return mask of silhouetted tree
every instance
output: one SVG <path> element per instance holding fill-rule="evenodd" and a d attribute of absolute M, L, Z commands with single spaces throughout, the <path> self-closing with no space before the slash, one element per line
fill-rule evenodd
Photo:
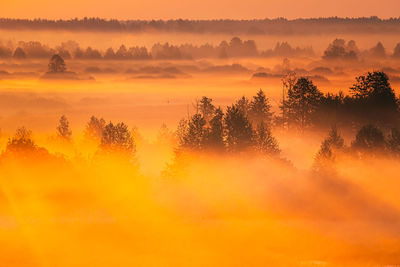
<path fill-rule="evenodd" d="M 215 106 L 212 103 L 212 99 L 207 97 L 203 96 L 199 103 L 199 110 L 206 122 L 208 124 L 215 110 Z"/>
<path fill-rule="evenodd" d="M 327 138 L 322 142 L 320 149 L 317 154 L 314 161 L 313 167 L 313 171 L 319 172 L 325 176 L 335 174 L 337 170 L 336 171 L 335 164 L 336 156 L 338 152 L 344 152 L 344 140 L 338 132 L 335 124 L 331 129 L 329 133 Z"/>
<path fill-rule="evenodd" d="M 271 132 L 269 128 L 265 125 L 263 121 L 261 121 L 257 126 L 256 132 L 255 135 L 255 140 L 256 150 L 261 153 L 264 154 L 268 155 L 273 156 L 279 155 L 280 151 L 278 144 L 275 138 L 273 137 Z"/>
<path fill-rule="evenodd" d="M 289 89 L 287 93 L 287 98 L 284 104 L 284 107 L 287 115 L 288 123 L 289 127 L 297 127 L 303 130 L 307 127 L 311 126 L 313 122 L 313 117 L 317 109 L 321 99 L 323 95 L 315 85 L 308 78 L 300 77 L 296 82 L 293 88 Z"/>
<path fill-rule="evenodd" d="M 397 156 L 400 156 L 400 130 L 396 128 L 392 128 L 392 129 L 387 139 L 387 144 L 388 148 L 391 152 Z"/>
<path fill-rule="evenodd" d="M 346 44 L 345 40 L 341 39 L 335 39 L 328 47 L 324 52 L 323 58 L 326 59 L 343 59 L 347 60 L 351 59 L 352 60 L 357 59 L 357 54 L 358 50 L 353 40 L 349 41 L 347 45 Z"/>
<path fill-rule="evenodd" d="M 175 134 L 178 140 L 179 145 L 182 147 L 184 146 L 185 142 L 185 136 L 187 135 L 188 129 L 188 121 L 185 119 L 181 119 L 178 123 L 177 129 L 175 132 Z"/>
<path fill-rule="evenodd" d="M 210 120 L 209 125 L 210 125 L 208 130 L 207 128 L 206 143 L 207 148 L 216 151 L 220 151 L 224 150 L 225 146 L 224 141 L 224 131 L 223 118 L 224 114 L 220 108 L 216 108 L 213 118 Z"/>
<path fill-rule="evenodd" d="M 205 136 L 206 130 L 205 125 L 206 127 L 206 122 L 202 115 L 200 114 L 194 114 L 188 124 L 188 128 L 186 134 L 183 139 L 183 145 L 185 148 L 197 150 L 202 150 L 204 147 Z"/>
<path fill-rule="evenodd" d="M 343 150 L 344 146 L 344 140 L 338 132 L 336 125 L 333 125 L 329 133 L 327 138 L 322 142 L 320 149 L 317 155 L 317 158 L 329 159 L 330 160 L 334 159 L 334 155 L 335 151 Z"/>
<path fill-rule="evenodd" d="M 133 136 L 127 125 L 123 123 L 114 124 L 111 122 L 105 126 L 102 137 L 100 147 L 104 152 L 113 153 L 119 153 L 126 154 L 130 156 L 134 153 L 136 148 Z"/>
<path fill-rule="evenodd" d="M 13 58 L 18 59 L 25 59 L 27 57 L 26 54 L 22 48 L 18 47 L 18 49 L 17 47 L 13 54 Z"/>
<path fill-rule="evenodd" d="M 252 98 L 254 99 L 250 102 L 249 109 L 249 117 L 254 124 L 259 124 L 262 122 L 268 125 L 270 125 L 272 118 L 273 113 L 271 111 L 271 106 L 268 99 L 263 91 L 263 90 L 260 89 L 257 93 L 258 94 Z"/>
<path fill-rule="evenodd" d="M 127 59 L 128 57 L 128 51 L 125 45 L 121 45 L 115 54 L 116 57 L 120 59 Z"/>
<path fill-rule="evenodd" d="M 348 98 L 341 90 L 340 92 L 336 94 L 328 93 L 321 98 L 313 119 L 314 120 L 314 124 L 320 127 L 328 129 L 331 125 L 339 125 L 343 126 L 343 124 L 349 123 L 351 126 L 353 118 L 350 113 L 351 113 L 350 109 L 345 111 L 344 104 L 349 105 L 353 106 L 353 102 L 349 103 Z"/>
<path fill-rule="evenodd" d="M 276 125 L 280 126 L 285 129 L 288 127 L 288 120 L 289 122 L 288 114 L 286 110 L 287 107 L 286 102 L 286 97 L 287 93 L 289 90 L 293 90 L 293 88 L 297 81 L 297 76 L 295 72 L 293 71 L 287 71 L 282 79 L 281 78 L 282 84 L 282 99 L 281 104 L 279 107 L 281 110 L 281 115 L 276 117 L 275 120 Z"/>
<path fill-rule="evenodd" d="M 22 127 L 17 129 L 15 135 L 10 139 L 9 139 L 7 144 L 6 151 L 13 152 L 33 151 L 37 149 L 36 145 L 32 139 L 32 131 L 24 127 Z"/>
<path fill-rule="evenodd" d="M 107 49 L 104 55 L 104 58 L 107 59 L 115 59 L 116 55 L 115 57 L 115 53 L 114 51 L 111 47 Z"/>
<path fill-rule="evenodd" d="M 48 72 L 53 73 L 60 73 L 65 72 L 66 68 L 66 65 L 63 58 L 60 55 L 56 54 L 51 57 L 51 58 L 48 65 Z"/>
<path fill-rule="evenodd" d="M 368 74 L 357 77 L 356 82 L 350 89 L 351 92 L 356 99 L 359 108 L 358 112 L 359 112 L 358 116 L 364 117 L 367 122 L 377 124 L 384 127 L 387 127 L 397 123 L 399 114 L 398 103 L 394 92 L 389 82 L 388 76 L 383 72 L 368 72 Z"/>
<path fill-rule="evenodd" d="M 100 141 L 103 135 L 104 128 L 106 124 L 105 120 L 102 118 L 98 118 L 92 115 L 89 121 L 86 126 L 85 132 L 85 136 L 91 139 L 98 141 Z"/>
<path fill-rule="evenodd" d="M 60 138 L 70 141 L 72 136 L 72 131 L 71 131 L 69 126 L 69 122 L 66 116 L 64 115 L 63 114 L 59 120 L 59 124 L 56 129 L 57 129 L 57 133 Z"/>
<path fill-rule="evenodd" d="M 378 42 L 376 46 L 370 49 L 370 53 L 372 57 L 381 58 L 385 57 L 386 56 L 386 52 L 384 47 L 382 43 L 380 42 Z"/>
<path fill-rule="evenodd" d="M 84 54 L 84 58 L 91 59 L 101 59 L 102 57 L 101 53 L 98 50 L 94 49 L 92 49 L 89 45 L 86 50 Z"/>
<path fill-rule="evenodd" d="M 227 146 L 230 151 L 241 151 L 250 148 L 252 144 L 253 136 L 253 132 L 252 125 L 243 111 L 243 110 L 239 109 L 238 105 L 227 106 L 226 116 L 224 118 L 226 141 Z"/>
<path fill-rule="evenodd" d="M 400 43 L 398 43 L 394 49 L 393 56 L 395 58 L 400 58 Z"/>
<path fill-rule="evenodd" d="M 47 164 L 50 158 L 54 159 L 45 148 L 40 147 L 36 145 L 32 138 L 32 132 L 24 127 L 18 128 L 15 134 L 12 138 L 8 140 L 5 152 L 2 155 L 3 158 L 8 156 L 15 157 L 19 160 L 27 160 L 25 159 L 34 160 L 39 160 Z M 44 162 L 42 159 L 46 159 Z"/>
<path fill-rule="evenodd" d="M 384 136 L 381 130 L 379 130 L 376 126 L 370 125 L 366 125 L 361 128 L 358 132 L 355 139 L 352 144 L 352 148 L 360 152 L 373 152 L 382 151 L 385 149 L 385 145 L 386 145 Z"/>
<path fill-rule="evenodd" d="M 235 104 L 236 107 L 246 116 L 248 116 L 249 111 L 250 107 L 250 104 L 248 99 L 244 96 L 242 96 Z"/>

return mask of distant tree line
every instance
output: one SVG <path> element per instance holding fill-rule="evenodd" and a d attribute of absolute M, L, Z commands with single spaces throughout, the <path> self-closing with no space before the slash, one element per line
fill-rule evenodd
<path fill-rule="evenodd" d="M 337 59 L 346 60 L 356 60 L 361 58 L 376 59 L 382 59 L 390 56 L 393 58 L 400 59 L 400 42 L 396 45 L 392 53 L 389 53 L 385 48 L 381 42 L 377 42 L 375 46 L 369 49 L 364 51 L 360 51 L 360 50 L 357 46 L 355 41 L 351 40 L 347 42 L 343 39 L 335 39 L 328 47 L 324 52 L 322 58 L 328 60 L 333 60 Z"/>
<path fill-rule="evenodd" d="M 174 45 L 167 43 L 156 43 L 149 50 L 145 47 L 133 46 L 129 48 L 122 44 L 118 49 L 110 48 L 103 51 L 90 47 L 84 49 L 79 46 L 79 44 L 73 41 L 63 42 L 58 46 L 51 48 L 36 41 L 12 43 L 0 43 L 0 58 L 14 58 L 18 59 L 33 58 L 46 58 L 57 53 L 65 59 L 96 59 L 119 60 L 136 60 L 159 59 L 181 59 L 204 58 L 250 57 L 255 57 L 259 56 L 263 57 L 284 56 L 292 57 L 303 56 L 313 56 L 314 54 L 312 47 L 305 48 L 293 47 L 286 42 L 278 42 L 274 49 L 270 49 L 265 51 L 259 51 L 254 40 L 242 40 L 237 37 L 233 37 L 229 42 L 223 41 L 218 45 L 204 44 L 199 46 L 190 44 Z"/>
<path fill-rule="evenodd" d="M 287 42 L 278 42 L 273 49 L 259 50 L 254 40 L 243 40 L 237 37 L 233 37 L 229 42 L 223 41 L 218 45 L 205 44 L 201 45 L 184 44 L 178 45 L 156 43 L 149 49 L 143 46 L 135 46 L 129 47 L 122 45 L 117 49 L 110 47 L 103 51 L 92 47 L 81 48 L 77 42 L 73 41 L 62 42 L 61 44 L 53 48 L 36 41 L 12 43 L 0 43 L 0 58 L 13 58 L 17 59 L 34 58 L 47 58 L 54 54 L 58 54 L 65 59 L 95 59 L 118 60 L 179 59 L 210 58 L 260 57 L 314 57 L 315 53 L 312 47 L 293 47 Z M 377 42 L 376 46 L 362 52 L 357 46 L 355 40 L 346 41 L 342 39 L 335 39 L 323 53 L 322 58 L 326 60 L 355 60 L 367 58 L 368 59 L 383 59 L 387 57 L 391 57 L 395 59 L 400 59 L 400 43 L 397 44 L 392 52 L 387 51 L 381 42 Z"/>
<path fill-rule="evenodd" d="M 122 20 L 94 18 L 72 19 L 68 20 L 26 19 L 22 19 L 0 18 L 0 28 L 5 29 L 55 30 L 81 31 L 122 32 L 141 32 L 151 30 L 151 31 L 172 32 L 209 33 L 260 34 L 302 34 L 335 33 L 341 34 L 346 33 L 397 33 L 400 27 L 400 19 L 396 18 L 382 19 L 375 16 L 371 17 L 349 18 L 330 17 L 326 18 L 295 19 L 289 20 L 284 18 L 268 19 L 238 20 L 223 19 L 217 20 L 185 20 L 181 19 L 171 20 Z"/>

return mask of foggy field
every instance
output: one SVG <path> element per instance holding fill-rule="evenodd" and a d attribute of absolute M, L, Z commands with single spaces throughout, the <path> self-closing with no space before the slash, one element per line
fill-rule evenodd
<path fill-rule="evenodd" d="M 398 261 L 399 233 L 398 160 L 380 158 L 366 161 L 344 159 L 338 163 L 339 174 L 332 176 L 319 176 L 307 170 L 301 170 L 281 162 L 253 157 L 194 156 L 188 160 L 181 175 L 166 177 L 160 174 L 171 160 L 170 147 L 157 144 L 138 144 L 137 159 L 141 165 L 139 169 L 111 159 L 98 161 L 85 159 L 78 155 L 58 160 L 2 158 L 1 165 L 2 181 L 1 200 L 1 262 L 6 265 L 27 266 L 85 266 L 89 265 L 104 266 L 111 264 L 149 266 L 205 266 L 243 266 L 250 262 L 255 265 L 294 266 L 314 266 L 314 261 L 327 266 L 375 266 Z M 82 154 L 85 145 L 74 141 L 75 148 L 50 149 L 67 153 L 78 148 Z M 304 151 L 301 155 L 313 156 L 308 147 L 296 147 Z"/>

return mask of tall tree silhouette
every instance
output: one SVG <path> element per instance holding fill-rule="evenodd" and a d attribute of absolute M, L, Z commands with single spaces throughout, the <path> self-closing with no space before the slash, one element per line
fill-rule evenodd
<path fill-rule="evenodd" d="M 272 135 L 272 134 L 268 126 L 267 127 L 263 121 L 261 121 L 257 126 L 255 137 L 255 140 L 256 150 L 266 155 L 275 156 L 279 154 L 280 150 L 277 141 Z"/>
<path fill-rule="evenodd" d="M 177 140 L 180 146 L 183 147 L 185 144 L 185 138 L 187 134 L 188 128 L 188 122 L 187 120 L 183 118 L 178 123 L 177 130 L 176 128 L 175 134 L 177 138 Z"/>
<path fill-rule="evenodd" d="M 210 121 L 210 126 L 208 130 L 207 129 L 206 144 L 207 148 L 213 150 L 217 151 L 221 151 L 224 150 L 225 146 L 224 141 L 224 130 L 223 119 L 224 115 L 220 107 L 215 110 L 215 112 L 213 117 Z"/>
<path fill-rule="evenodd" d="M 317 158 L 329 159 L 330 160 L 334 159 L 334 153 L 339 150 L 342 150 L 344 147 L 344 140 L 338 131 L 336 125 L 333 125 L 329 133 L 327 138 L 322 142 L 320 149 L 317 155 Z"/>
<path fill-rule="evenodd" d="M 378 124 L 380 126 L 385 127 L 389 127 L 394 124 L 397 124 L 399 115 L 398 103 L 394 91 L 391 87 L 388 76 L 383 72 L 369 72 L 365 75 L 363 75 L 356 78 L 356 83 L 350 88 L 351 94 L 355 97 L 358 108 L 358 116 L 363 119 L 368 123 Z"/>
<path fill-rule="evenodd" d="M 249 111 L 250 107 L 250 103 L 247 97 L 243 96 L 235 103 L 235 106 L 246 116 L 248 116 Z"/>
<path fill-rule="evenodd" d="M 280 126 L 284 129 L 288 129 L 288 120 L 289 122 L 288 114 L 286 110 L 287 107 L 286 102 L 286 96 L 288 91 L 293 89 L 293 88 L 297 81 L 297 76 L 295 72 L 293 71 L 287 71 L 282 79 L 281 78 L 282 84 L 282 97 L 281 104 L 279 107 L 281 110 L 281 114 L 275 118 L 275 123 Z"/>
<path fill-rule="evenodd" d="M 303 130 L 313 124 L 313 117 L 317 109 L 321 99 L 323 95 L 315 85 L 307 78 L 302 77 L 297 80 L 295 85 L 289 89 L 287 95 L 287 99 L 284 104 L 285 109 L 287 114 L 287 118 L 289 127 L 295 127 L 299 128 Z"/>
<path fill-rule="evenodd" d="M 268 99 L 262 89 L 261 91 L 261 88 L 253 98 L 249 106 L 249 116 L 253 124 L 259 124 L 262 122 L 268 125 L 270 125 L 272 118 L 273 113 L 271 111 L 271 106 Z"/>
<path fill-rule="evenodd" d="M 332 126 L 327 138 L 323 141 L 319 150 L 315 158 L 313 166 L 313 170 L 319 172 L 323 173 L 325 175 L 335 174 L 337 170 L 336 171 L 335 165 L 336 157 L 339 152 L 345 152 L 344 140 L 339 133 L 335 125 Z"/>
<path fill-rule="evenodd" d="M 206 122 L 202 115 L 200 114 L 194 114 L 188 124 L 188 128 L 186 133 L 183 139 L 183 147 L 191 149 L 200 150 L 204 148 L 205 135 L 206 131 Z"/>
<path fill-rule="evenodd" d="M 215 110 L 215 107 L 212 103 L 212 99 L 207 97 L 203 96 L 199 103 L 199 110 L 201 113 L 207 124 L 208 124 Z"/>
<path fill-rule="evenodd" d="M 227 108 L 226 115 L 224 119 L 225 128 L 226 134 L 226 140 L 227 146 L 230 151 L 241 151 L 247 149 L 252 146 L 253 136 L 253 131 L 251 123 L 245 114 L 243 110 L 239 109 L 238 105 L 233 105 L 228 107 Z"/>

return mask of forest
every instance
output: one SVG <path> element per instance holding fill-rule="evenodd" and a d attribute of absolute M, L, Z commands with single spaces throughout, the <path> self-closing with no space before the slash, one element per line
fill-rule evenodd
<path fill-rule="evenodd" d="M 16 59 L 18 60 L 47 58 L 56 53 L 66 59 L 87 60 L 147 60 L 151 59 L 158 60 L 187 60 L 201 58 L 222 58 L 259 57 L 263 58 L 274 57 L 287 57 L 291 58 L 302 57 L 318 57 L 311 46 L 307 47 L 294 47 L 285 41 L 276 43 L 275 47 L 263 50 L 258 49 L 255 40 L 243 40 L 238 37 L 234 37 L 229 41 L 222 40 L 219 45 L 212 45 L 208 43 L 200 45 L 187 44 L 176 45 L 165 43 L 154 43 L 150 49 L 144 46 L 136 46 L 128 47 L 122 43 L 117 50 L 111 47 L 103 51 L 89 46 L 85 48 L 80 47 L 79 43 L 72 41 L 63 42 L 57 46 L 52 48 L 38 41 L 0 42 L 0 58 L 5 59 Z M 396 59 L 400 59 L 400 42 L 392 49 L 385 48 L 382 42 L 378 41 L 375 46 L 361 51 L 354 40 L 345 41 L 344 39 L 336 38 L 329 45 L 322 54 L 322 58 L 326 60 L 343 60 L 352 62 L 365 60 L 391 58 Z"/>
<path fill-rule="evenodd" d="M 177 161 L 185 152 L 206 153 L 250 153 L 265 157 L 271 157 L 290 162 L 290 159 L 280 157 L 279 141 L 273 135 L 272 131 L 287 132 L 296 132 L 303 136 L 306 132 L 321 130 L 328 132 L 315 159 L 316 163 L 327 162 L 334 159 L 336 153 L 348 153 L 356 157 L 367 155 L 382 155 L 400 157 L 400 100 L 396 95 L 390 84 L 388 76 L 383 72 L 373 71 L 355 78 L 353 86 L 349 88 L 350 94 L 346 96 L 341 90 L 338 94 L 329 93 L 323 94 L 308 77 L 297 77 L 295 72 L 288 72 L 282 80 L 284 91 L 279 113 L 272 112 L 269 99 L 261 88 L 250 100 L 244 96 L 231 105 L 225 107 L 215 106 L 212 99 L 205 96 L 193 103 L 194 114 L 181 119 L 175 131 L 170 131 L 164 123 L 158 136 L 175 145 L 175 154 Z M 98 143 L 98 149 L 94 155 L 103 155 L 108 154 L 125 155 L 130 160 L 135 159 L 135 132 L 122 122 L 116 123 L 92 116 L 86 126 L 85 137 Z M 33 140 L 31 131 L 23 127 L 17 130 L 14 137 L 9 139 L 2 157 L 20 153 L 32 156 L 39 155 L 50 155 L 45 148 L 38 147 Z M 62 115 L 57 128 L 57 138 L 67 144 L 73 145 L 72 133 L 67 117 Z M 54 55 L 49 62 L 49 74 L 65 72 L 65 63 L 59 55 Z M 342 131 L 347 136 L 354 133 L 355 137 L 347 147 L 341 134 Z"/>
<path fill-rule="evenodd" d="M 310 34 L 333 33 L 352 33 L 397 32 L 400 26 L 400 22 L 399 18 L 381 19 L 375 16 L 370 17 L 352 18 L 342 18 L 338 17 L 324 18 L 304 18 L 289 20 L 284 18 L 268 19 L 240 20 L 185 20 L 181 19 L 171 20 L 118 20 L 112 19 L 108 20 L 99 18 L 89 18 L 65 20 L 31 19 L 20 19 L 0 18 L 0 28 L 7 29 L 51 30 L 88 31 L 97 31 L 138 32 L 147 31 L 170 32 L 218 33 L 228 33 L 232 34 L 248 33 L 260 35 L 267 34 Z"/>

